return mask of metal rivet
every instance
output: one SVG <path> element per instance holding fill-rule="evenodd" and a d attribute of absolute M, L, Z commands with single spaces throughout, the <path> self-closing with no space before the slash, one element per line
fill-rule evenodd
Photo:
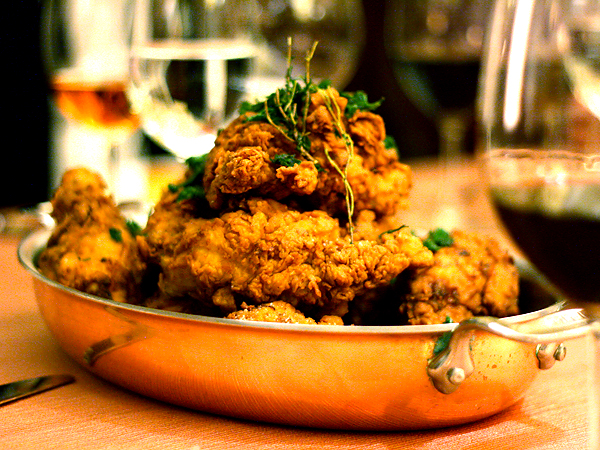
<path fill-rule="evenodd" d="M 455 385 L 460 385 L 465 379 L 466 378 L 464 370 L 461 368 L 453 367 L 455 368 L 450 368 L 447 373 L 447 377 L 450 382 L 451 383 Z"/>
<path fill-rule="evenodd" d="M 562 343 L 557 346 L 557 347 L 553 355 L 555 360 L 560 361 L 564 360 L 567 350 L 564 344 Z"/>

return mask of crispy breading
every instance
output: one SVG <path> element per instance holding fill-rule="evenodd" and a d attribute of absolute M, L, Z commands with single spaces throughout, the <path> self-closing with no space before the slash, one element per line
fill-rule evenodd
<path fill-rule="evenodd" d="M 53 210 L 52 214 L 56 224 L 46 248 L 41 254 L 38 262 L 41 272 L 49 278 L 67 286 L 92 294 L 118 301 L 136 303 L 140 301 L 140 288 L 145 266 L 138 251 L 135 239 L 110 196 L 106 192 L 106 185 L 99 175 L 86 169 L 72 169 L 65 173 L 60 186 L 52 200 Z"/>
<path fill-rule="evenodd" d="M 511 257 L 492 240 L 458 231 L 453 232 L 454 244 L 432 253 L 406 224 L 399 222 L 399 211 L 407 206 L 413 177 L 410 168 L 399 161 L 397 150 L 389 145 L 383 120 L 362 99 L 346 111 L 350 100 L 331 88 L 312 85 L 301 93 L 302 100 L 285 111 L 281 104 L 271 105 L 271 113 L 282 116 L 273 121 L 267 104 L 251 107 L 217 135 L 214 148 L 206 157 L 192 158 L 182 181 L 166 188 L 140 236 L 130 236 L 100 177 L 85 170 L 67 172 L 53 202 L 57 227 L 40 259 L 40 268 L 48 277 L 85 292 L 166 310 L 250 320 L 363 325 L 401 323 L 403 313 L 408 324 L 441 323 L 449 317 L 455 322 L 474 315 L 506 316 L 517 313 L 518 275 Z M 296 102 L 297 85 L 288 84 L 284 94 Z"/>
<path fill-rule="evenodd" d="M 242 309 L 229 314 L 226 318 L 238 320 L 271 322 L 284 323 L 307 324 L 313 325 L 317 323 L 313 318 L 307 317 L 287 302 L 280 301 L 273 302 L 256 306 L 243 304 Z M 324 316 L 317 324 L 334 325 L 344 325 L 343 321 L 338 316 Z"/>
<path fill-rule="evenodd" d="M 408 196 L 412 183 L 412 174 L 408 166 L 400 162 L 395 148 L 386 148 L 384 143 L 386 136 L 383 120 L 376 114 L 358 111 L 349 120 L 343 115 L 347 100 L 330 87 L 331 93 L 339 109 L 331 110 L 320 93 L 312 94 L 306 120 L 307 135 L 310 143 L 311 162 L 297 151 L 296 144 L 288 139 L 282 131 L 270 123 L 250 121 L 248 116 L 242 116 L 220 133 L 207 163 L 204 184 L 207 198 L 211 207 L 218 210 L 234 207 L 244 198 L 261 196 L 274 199 L 301 209 L 320 209 L 336 217 L 343 218 L 347 211 L 346 187 L 338 170 L 343 170 L 352 189 L 356 210 L 370 209 L 379 217 L 395 214 L 397 210 L 408 206 Z M 302 163 L 291 167 L 279 166 L 274 159 L 276 155 L 292 155 Z M 352 142 L 348 143 L 335 126 L 341 126 L 348 134 Z"/>
<path fill-rule="evenodd" d="M 494 239 L 461 231 L 455 231 L 451 234 L 454 242 L 451 246 L 439 249 L 434 254 L 434 264 L 430 267 L 415 269 L 411 274 L 406 285 L 400 288 L 408 290 L 400 309 L 407 315 L 409 323 L 414 324 L 444 323 L 449 317 L 454 323 L 475 316 L 487 315 L 502 317 L 518 314 L 518 297 L 519 291 L 518 272 L 511 256 Z"/>
<path fill-rule="evenodd" d="M 241 204 L 242 209 L 225 213 L 214 219 L 188 218 L 180 228 L 182 212 L 186 207 L 187 201 L 178 201 L 175 194 L 167 193 L 157 207 L 141 240 L 146 241 L 141 247 L 150 260 L 159 265 L 161 269 L 159 288 L 164 295 L 172 297 L 191 296 L 205 303 L 218 305 L 224 313 L 233 312 L 242 301 L 253 304 L 283 300 L 316 318 L 326 315 L 343 316 L 354 298 L 380 286 L 389 284 L 396 276 L 409 267 L 417 267 L 432 264 L 432 255 L 408 229 L 383 235 L 379 240 L 362 240 L 351 243 L 348 236 L 344 236 L 337 220 L 320 210 L 300 212 L 273 200 L 251 198 Z"/>

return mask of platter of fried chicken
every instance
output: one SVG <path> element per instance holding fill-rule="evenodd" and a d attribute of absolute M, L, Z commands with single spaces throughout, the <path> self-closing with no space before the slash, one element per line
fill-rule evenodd
<path fill-rule="evenodd" d="M 132 221 L 116 206 L 101 177 L 88 167 L 68 170 L 52 199 L 54 228 L 35 232 L 20 245 L 19 258 L 33 276 L 40 311 L 64 351 L 92 372 L 125 388 L 162 400 L 202 411 L 247 419 L 301 426 L 342 429 L 413 429 L 454 425 L 479 419 L 501 411 L 521 398 L 541 367 L 535 345 L 508 340 L 480 329 L 471 334 L 468 348 L 476 369 L 465 379 L 447 378 L 460 387 L 450 394 L 433 383 L 427 369 L 458 323 L 484 316 L 515 326 L 534 322 L 561 309 L 536 277 L 531 281 L 496 240 L 467 231 L 437 229 L 420 232 L 402 221 L 413 181 L 410 167 L 402 162 L 374 103 L 362 92 L 340 93 L 327 84 L 288 77 L 283 87 L 261 102 L 243 104 L 238 118 L 220 132 L 210 153 L 187 159 L 185 177 L 168 186 L 143 223 Z"/>

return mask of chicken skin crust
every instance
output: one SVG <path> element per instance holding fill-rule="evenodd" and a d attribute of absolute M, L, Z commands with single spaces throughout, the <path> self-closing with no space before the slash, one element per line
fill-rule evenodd
<path fill-rule="evenodd" d="M 456 323 L 474 316 L 488 316 L 503 317 L 518 314 L 519 274 L 512 257 L 494 239 L 461 231 L 455 231 L 451 234 L 454 242 L 451 246 L 439 249 L 434 254 L 434 262 L 432 266 L 412 271 L 406 286 L 401 286 L 408 291 L 400 308 L 406 315 L 410 324 L 428 324 L 443 323 L 449 319 Z"/>
<path fill-rule="evenodd" d="M 250 306 L 243 304 L 242 309 L 229 314 L 227 318 L 236 320 L 249 321 L 255 321 L 284 323 L 307 324 L 312 325 L 317 324 L 315 320 L 309 317 L 308 318 L 290 304 L 282 301 L 276 301 L 270 303 L 262 304 L 257 306 L 251 305 Z M 323 316 L 318 324 L 323 325 L 342 325 L 344 324 L 341 318 L 337 316 Z"/>
<path fill-rule="evenodd" d="M 243 115 L 220 133 L 207 162 L 204 180 L 204 187 L 210 207 L 218 210 L 235 207 L 243 198 L 254 197 L 271 198 L 299 209 L 319 209 L 341 219 L 347 213 L 346 186 L 337 169 L 343 170 L 352 189 L 356 210 L 371 210 L 379 217 L 391 215 L 408 206 L 408 196 L 412 183 L 412 173 L 409 166 L 399 162 L 396 148 L 385 148 L 386 134 L 382 117 L 369 111 L 358 111 L 349 119 L 343 114 L 348 100 L 340 96 L 332 87 L 328 91 L 337 107 L 333 108 L 320 93 L 312 94 L 305 125 L 310 147 L 311 161 L 299 154 L 295 143 L 288 139 L 283 132 L 271 123 L 251 120 L 251 115 Z M 299 163 L 289 166 L 277 164 L 276 155 L 290 155 L 298 159 Z M 342 127 L 352 142 L 351 147 L 336 127 Z"/>
<path fill-rule="evenodd" d="M 447 240 L 423 242 L 402 219 L 402 210 L 407 208 L 413 175 L 409 166 L 400 162 L 397 149 L 386 133 L 383 118 L 373 112 L 380 102 L 369 103 L 365 93 L 339 93 L 326 83 L 314 84 L 307 77 L 302 84 L 287 78 L 285 87 L 259 103 L 242 105 L 240 116 L 220 132 L 211 151 L 186 160 L 187 169 L 181 181 L 167 186 L 140 233 L 133 237 L 101 178 L 87 169 L 68 170 L 52 201 L 56 226 L 39 260 L 40 271 L 54 281 L 90 294 L 164 310 L 244 320 L 310 324 L 369 325 L 434 324 L 451 320 L 455 322 L 478 315 L 508 316 L 518 313 L 518 272 L 510 256 L 492 239 L 455 230 Z"/>
<path fill-rule="evenodd" d="M 205 304 L 218 306 L 225 315 L 239 309 L 240 303 L 259 304 L 282 300 L 317 319 L 324 315 L 335 315 L 341 317 L 348 311 L 348 305 L 354 298 L 380 286 L 388 284 L 405 269 L 431 265 L 432 253 L 407 229 L 384 234 L 379 241 L 368 240 L 350 241 L 348 236 L 343 236 L 338 221 L 323 211 L 298 212 L 272 199 L 251 198 L 241 203 L 242 208 L 211 219 L 195 217 L 193 202 L 178 200 L 176 193 L 166 192 L 149 219 L 144 235 L 139 237 L 140 246 L 149 261 L 156 263 L 160 267 L 159 288 L 161 297 L 176 298 L 192 297 Z"/>
<path fill-rule="evenodd" d="M 141 299 L 140 287 L 146 266 L 142 260 L 135 240 L 113 201 L 106 191 L 106 185 L 99 175 L 86 169 L 71 169 L 65 173 L 60 186 L 52 199 L 53 211 L 52 215 L 56 224 L 46 248 L 40 255 L 38 262 L 40 271 L 49 278 L 69 287 L 91 294 L 122 302 L 139 303 Z"/>

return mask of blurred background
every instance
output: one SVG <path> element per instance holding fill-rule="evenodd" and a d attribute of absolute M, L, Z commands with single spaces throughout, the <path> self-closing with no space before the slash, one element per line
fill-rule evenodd
<path fill-rule="evenodd" d="M 47 200 L 56 185 L 69 157 L 65 155 L 64 142 L 57 141 L 57 128 L 67 126 L 57 113 L 50 98 L 50 93 L 41 59 L 40 32 L 42 0 L 24 0 L 14 3 L 15 14 L 10 18 L 17 23 L 12 27 L 5 27 L 3 33 L 3 47 L 8 55 L 6 63 L 9 79 L 6 104 L 11 107 L 7 120 L 3 122 L 5 136 L 15 136 L 13 145 L 4 151 L 6 162 L 0 166 L 1 173 L 0 207 L 23 207 Z M 372 101 L 383 98 L 384 102 L 377 112 L 384 117 L 388 134 L 395 138 L 402 160 L 409 163 L 413 160 L 438 155 L 440 151 L 440 137 L 437 114 L 423 107 L 398 80 L 398 56 L 393 49 L 395 36 L 399 36 L 401 29 L 410 29 L 401 23 L 404 16 L 416 17 L 424 13 L 429 27 L 442 34 L 449 21 L 444 25 L 444 8 L 451 9 L 453 14 L 462 11 L 462 2 L 458 0 L 442 0 L 435 2 L 435 8 L 423 9 L 424 0 L 362 0 L 362 18 L 357 15 L 357 24 L 364 25 L 362 37 L 364 41 L 356 62 L 343 88 L 350 91 L 364 90 Z M 141 131 L 137 131 L 127 142 L 145 158 L 162 157 L 165 151 L 145 137 Z M 472 105 L 467 104 L 464 146 L 465 155 L 471 155 L 474 150 Z M 469 84 L 468 103 L 472 101 L 477 77 L 478 60 L 470 74 L 462 77 L 463 84 Z M 94 145 L 94 139 L 76 134 L 77 146 Z M 277 0 L 262 0 L 272 7 L 277 4 Z M 441 72 L 437 75 L 448 81 L 448 75 Z M 485 8 L 492 0 L 478 2 Z M 439 65 L 440 71 L 449 69 Z M 470 33 L 478 39 L 477 33 Z M 58 133 L 64 137 L 64 130 Z"/>

